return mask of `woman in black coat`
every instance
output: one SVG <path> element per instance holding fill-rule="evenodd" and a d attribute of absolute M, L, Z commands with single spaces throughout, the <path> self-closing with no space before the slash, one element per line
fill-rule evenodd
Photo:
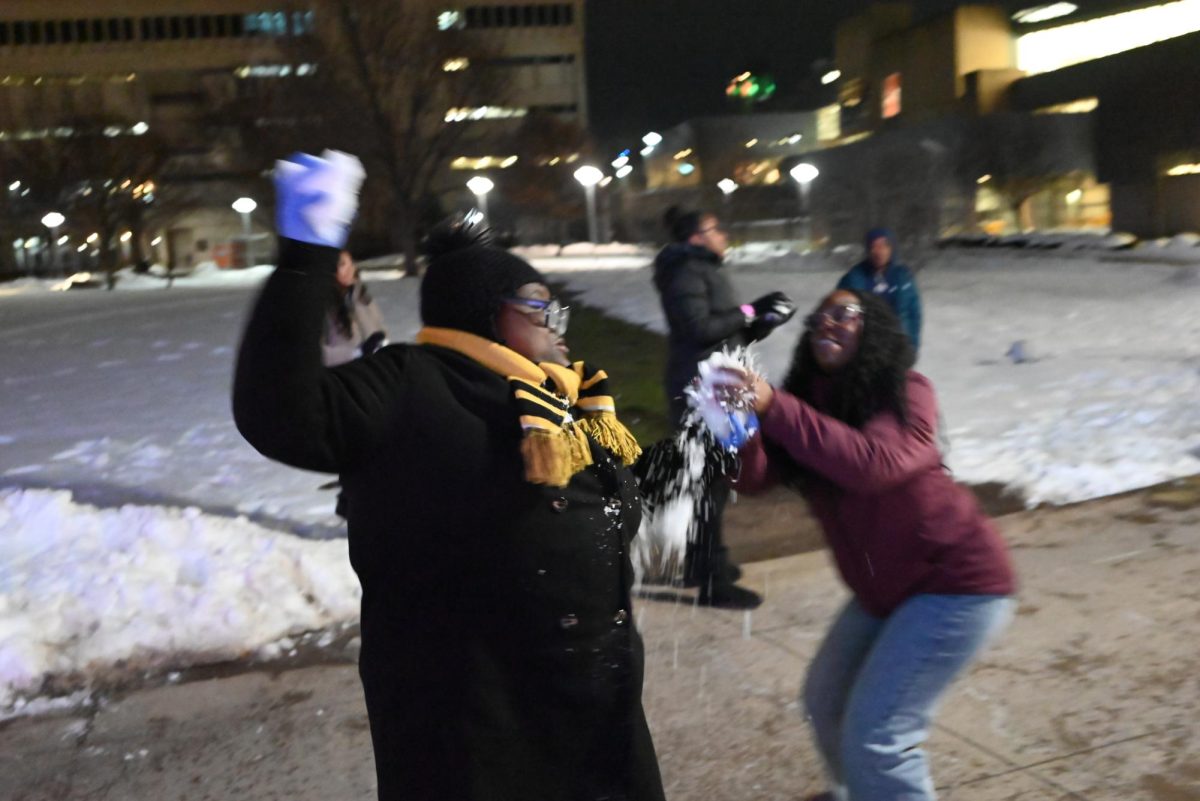
<path fill-rule="evenodd" d="M 640 500 L 628 464 L 638 457 L 637 445 L 616 419 L 603 372 L 568 362 L 563 337 L 567 313 L 532 266 L 459 228 L 434 243 L 421 291 L 422 331 L 416 344 L 391 345 L 366 358 L 334 368 L 322 367 L 319 343 L 325 299 L 341 242 L 308 229 L 313 207 L 297 210 L 305 196 L 288 185 L 290 168 L 280 171 L 280 262 L 254 308 L 244 336 L 235 377 L 234 414 L 240 431 L 261 453 L 292 466 L 341 475 L 352 564 L 363 586 L 360 670 L 373 738 L 380 799 L 539 801 L 660 801 L 664 794 L 641 703 L 643 648 L 631 616 L 629 543 L 640 525 Z"/>
<path fill-rule="evenodd" d="M 773 292 L 750 303 L 739 304 L 732 285 L 722 267 L 730 242 L 716 215 L 699 211 L 683 212 L 674 207 L 665 212 L 664 221 L 672 240 L 655 258 L 654 281 L 668 325 L 668 358 L 664 378 L 670 420 L 674 426 L 680 426 L 688 408 L 683 391 L 697 375 L 697 364 L 721 349 L 744 347 L 763 338 L 793 315 L 796 307 L 783 292 Z M 684 584 L 699 587 L 699 604 L 731 608 L 754 608 L 762 602 L 759 595 L 734 584 L 741 571 L 729 561 L 721 530 L 722 511 L 728 498 L 728 488 L 721 482 L 712 487 L 711 508 L 687 551 L 684 569 Z"/>

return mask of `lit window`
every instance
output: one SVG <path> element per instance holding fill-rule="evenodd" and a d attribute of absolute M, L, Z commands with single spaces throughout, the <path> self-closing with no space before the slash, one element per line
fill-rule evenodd
<path fill-rule="evenodd" d="M 462 27 L 461 20 L 461 14 L 457 11 L 444 11 L 438 15 L 437 21 L 438 29 L 444 31 Z"/>
<path fill-rule="evenodd" d="M 1098 98 L 1093 97 L 1091 98 L 1085 98 L 1069 102 L 1041 108 L 1035 110 L 1034 114 L 1071 114 L 1088 113 L 1095 110 L 1099 104 Z"/>
<path fill-rule="evenodd" d="M 468 58 L 454 58 L 443 61 L 443 71 L 448 72 L 455 72 L 464 70 L 468 68 L 470 63 Z"/>
<path fill-rule="evenodd" d="M 496 168 L 506 169 L 517 163 L 519 157 L 513 155 L 509 156 L 486 156 L 476 157 L 460 156 L 452 160 L 450 164 L 451 169 L 476 171 Z"/>
<path fill-rule="evenodd" d="M 1030 74 L 1050 71 L 1192 33 L 1200 30 L 1200 0 L 1180 0 L 1024 34 L 1017 39 L 1017 67 Z"/>
<path fill-rule="evenodd" d="M 841 108 L 837 103 L 817 109 L 817 137 L 820 142 L 837 140 L 841 134 L 840 126 L 841 122 Z"/>
<path fill-rule="evenodd" d="M 1176 165 L 1166 170 L 1165 175 L 1175 177 L 1190 175 L 1200 175 L 1200 163 L 1188 163 Z"/>
<path fill-rule="evenodd" d="M 481 106 L 479 107 L 457 107 L 449 109 L 446 113 L 444 118 L 446 122 L 454 122 L 517 118 L 526 116 L 528 110 L 524 108 L 515 108 L 495 106 Z"/>
<path fill-rule="evenodd" d="M 883 82 L 881 97 L 881 114 L 884 119 L 892 118 L 900 114 L 902 106 L 901 101 L 901 74 L 897 72 L 886 76 Z"/>
<path fill-rule="evenodd" d="M 1033 24 L 1059 18 L 1074 13 L 1078 8 L 1075 4 L 1067 2 L 1055 2 L 1018 11 L 1012 15 L 1012 19 L 1021 24 Z"/>

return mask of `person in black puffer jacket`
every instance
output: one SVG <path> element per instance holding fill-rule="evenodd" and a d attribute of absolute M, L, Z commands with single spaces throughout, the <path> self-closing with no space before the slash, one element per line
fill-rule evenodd
<path fill-rule="evenodd" d="M 294 467 L 340 475 L 345 497 L 350 559 L 362 586 L 360 672 L 372 737 L 380 801 L 664 801 L 663 787 L 642 705 L 643 645 L 632 618 L 630 542 L 639 529 L 641 502 L 630 467 L 641 449 L 617 419 L 604 372 L 565 357 L 566 312 L 535 268 L 459 224 L 432 237 L 421 295 L 422 329 L 415 344 L 396 344 L 332 369 L 322 366 L 319 339 L 328 291 L 353 210 L 361 169 L 354 158 L 334 153 L 322 159 L 300 155 L 277 166 L 279 263 L 255 304 L 241 344 L 233 391 L 233 416 L 243 436 L 264 455 Z"/>
<path fill-rule="evenodd" d="M 715 214 L 698 211 L 685 212 L 673 206 L 663 217 L 672 241 L 655 257 L 654 280 L 668 325 L 668 358 L 664 379 L 671 423 L 680 427 L 687 409 L 684 390 L 697 374 L 697 364 L 721 349 L 746 346 L 765 337 L 794 314 L 796 306 L 783 292 L 773 292 L 750 303 L 740 304 L 722 266 L 730 243 Z M 714 486 L 713 512 L 697 533 L 696 542 L 689 544 L 684 567 L 685 585 L 700 587 L 700 604 L 734 608 L 754 608 L 762 601 L 758 595 L 734 584 L 741 571 L 729 561 L 721 530 L 721 518 L 729 490 L 722 482 Z"/>

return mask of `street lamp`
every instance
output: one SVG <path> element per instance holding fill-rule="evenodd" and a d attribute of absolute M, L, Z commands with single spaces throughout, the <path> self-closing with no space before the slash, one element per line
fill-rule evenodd
<path fill-rule="evenodd" d="M 489 226 L 491 222 L 488 210 L 487 197 L 488 193 L 494 189 L 494 182 L 486 177 L 481 175 L 476 175 L 466 182 L 467 188 L 476 196 L 482 216 Z"/>
<path fill-rule="evenodd" d="M 43 216 L 41 220 L 42 224 L 51 230 L 50 240 L 51 244 L 51 263 L 53 269 L 59 267 L 58 250 L 58 229 L 65 221 L 65 216 L 56 211 L 52 211 Z"/>
<path fill-rule="evenodd" d="M 726 219 L 726 224 L 729 224 L 731 215 L 729 210 L 731 205 L 731 196 L 739 187 L 737 182 L 729 178 L 724 178 L 716 184 L 722 193 L 723 215 Z"/>
<path fill-rule="evenodd" d="M 586 165 L 576 170 L 574 174 L 575 179 L 585 188 L 587 201 L 587 213 L 589 241 L 598 244 L 598 228 L 595 192 L 595 187 L 604 177 L 603 172 L 594 166 Z"/>
<path fill-rule="evenodd" d="M 801 162 L 793 167 L 789 172 L 790 176 L 796 181 L 800 188 L 801 206 L 801 211 L 805 226 L 805 237 L 806 245 L 811 248 L 812 238 L 811 216 L 809 212 L 809 186 L 819 175 L 818 167 L 806 162 Z"/>
<path fill-rule="evenodd" d="M 257 203 L 250 197 L 240 197 L 232 203 L 233 210 L 241 215 L 243 226 L 244 256 L 247 266 L 253 266 L 254 261 L 251 257 L 251 237 L 252 233 L 251 222 L 251 214 L 257 209 Z"/>
<path fill-rule="evenodd" d="M 651 148 L 655 147 L 662 142 L 663 137 L 658 132 L 650 131 L 642 137 L 642 141 L 646 146 Z"/>

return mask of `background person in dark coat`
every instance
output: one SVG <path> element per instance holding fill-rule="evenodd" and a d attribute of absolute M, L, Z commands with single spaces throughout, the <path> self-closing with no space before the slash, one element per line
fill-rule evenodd
<path fill-rule="evenodd" d="M 922 310 L 919 292 L 914 276 L 909 268 L 895 261 L 896 242 L 894 234 L 888 228 L 874 228 L 865 234 L 866 258 L 848 271 L 838 282 L 837 288 L 872 293 L 884 298 L 899 318 L 903 328 L 909 339 L 915 354 L 919 352 L 922 323 Z"/>
<path fill-rule="evenodd" d="M 795 306 L 782 292 L 771 293 L 747 304 L 740 304 L 721 265 L 730 243 L 715 214 L 696 211 L 684 212 L 672 207 L 663 217 L 672 241 L 655 258 L 654 280 L 668 324 L 668 358 L 664 381 L 672 425 L 679 426 L 687 409 L 683 390 L 697 375 L 697 364 L 723 348 L 743 347 L 764 337 L 794 314 Z M 734 584 L 741 572 L 729 562 L 721 531 L 721 518 L 729 490 L 722 482 L 714 486 L 713 512 L 697 533 L 696 542 L 689 546 L 685 566 L 685 583 L 700 587 L 699 603 L 746 609 L 762 602 L 758 595 Z"/>
<path fill-rule="evenodd" d="M 362 585 L 360 672 L 369 716 L 380 798 L 386 801 L 663 801 L 661 781 L 641 702 L 644 648 L 631 618 L 629 544 L 640 522 L 640 500 L 628 464 L 638 447 L 616 419 L 602 372 L 568 363 L 563 336 L 567 316 L 532 266 L 459 228 L 434 242 L 421 288 L 422 344 L 397 344 L 333 369 L 322 366 L 319 339 L 326 298 L 357 190 L 350 157 L 330 153 L 328 160 L 297 156 L 300 166 L 277 166 L 280 262 L 256 303 L 242 340 L 232 404 L 239 431 L 263 454 L 298 468 L 340 474 L 345 496 L 351 561 Z"/>
<path fill-rule="evenodd" d="M 799 489 L 819 521 L 839 572 L 854 595 L 832 624 L 807 671 L 803 701 L 836 798 L 864 801 L 932 801 L 935 794 L 923 745 L 938 703 L 954 680 L 1006 624 L 1013 612 L 1015 580 L 1006 545 L 969 490 L 956 484 L 943 467 L 936 439 L 937 405 L 932 382 L 912 369 L 912 350 L 888 304 L 873 294 L 836 290 L 810 316 L 781 390 L 752 375 L 746 382 L 761 422 L 760 436 L 744 449 L 738 488 L 750 493 L 782 480 Z"/>

